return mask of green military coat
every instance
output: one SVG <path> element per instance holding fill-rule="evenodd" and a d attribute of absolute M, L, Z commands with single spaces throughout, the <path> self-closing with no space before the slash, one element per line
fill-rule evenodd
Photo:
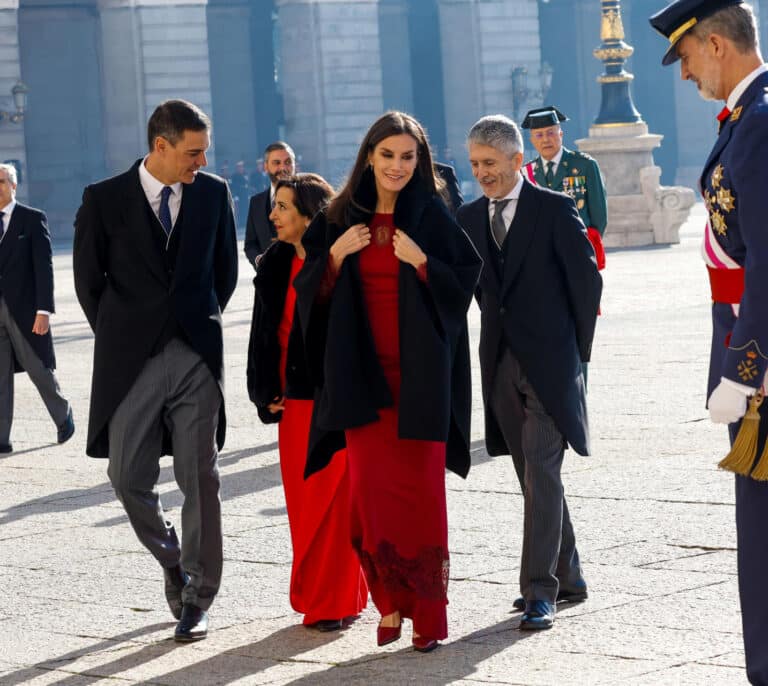
<path fill-rule="evenodd" d="M 593 227 L 603 236 L 607 222 L 607 205 L 603 179 L 596 161 L 587 154 L 573 151 L 563 147 L 563 153 L 550 188 L 568 193 L 574 200 L 581 218 L 586 227 Z M 525 165 L 532 174 L 537 184 L 546 187 L 545 174 L 545 163 L 540 156 Z"/>

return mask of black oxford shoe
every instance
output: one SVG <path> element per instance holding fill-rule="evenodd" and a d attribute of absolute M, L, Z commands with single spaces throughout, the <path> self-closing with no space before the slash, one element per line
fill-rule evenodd
<path fill-rule="evenodd" d="M 175 630 L 174 636 L 174 640 L 178 642 L 194 642 L 206 638 L 208 627 L 208 613 L 195 605 L 188 604 L 184 604 L 182 609 L 181 618 Z"/>
<path fill-rule="evenodd" d="M 306 626 L 321 632 L 329 632 L 338 631 L 343 628 L 343 619 L 323 619 Z"/>
<path fill-rule="evenodd" d="M 75 431 L 75 425 L 73 419 L 71 406 L 66 418 L 62 425 L 57 427 L 57 442 L 60 444 L 64 443 L 71 438 Z"/>
<path fill-rule="evenodd" d="M 7 453 L 12 453 L 13 451 L 13 447 L 11 443 L 0 443 L 0 454 Z"/>
<path fill-rule="evenodd" d="M 519 625 L 519 630 L 543 630 L 551 628 L 553 626 L 555 615 L 555 605 L 546 601 L 540 600 L 534 600 L 527 603 Z"/>
<path fill-rule="evenodd" d="M 182 611 L 182 593 L 183 589 L 189 580 L 189 575 L 185 573 L 180 564 L 170 568 L 163 568 L 165 583 L 165 596 L 169 607 L 175 619 L 181 619 Z"/>

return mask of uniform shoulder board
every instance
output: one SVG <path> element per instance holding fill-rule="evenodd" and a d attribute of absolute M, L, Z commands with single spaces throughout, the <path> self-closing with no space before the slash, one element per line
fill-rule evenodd
<path fill-rule="evenodd" d="M 529 160 L 523 164 L 524 167 L 530 165 L 531 165 L 535 168 L 537 167 L 537 163 L 538 157 L 530 160 Z"/>
<path fill-rule="evenodd" d="M 582 159 L 588 160 L 592 160 L 595 159 L 588 154 L 580 151 L 579 151 L 572 151 L 573 156 Z"/>

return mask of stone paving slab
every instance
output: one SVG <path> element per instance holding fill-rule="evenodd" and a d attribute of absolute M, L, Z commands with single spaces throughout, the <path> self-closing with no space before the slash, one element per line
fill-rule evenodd
<path fill-rule="evenodd" d="M 495 684 L 557 686 L 564 683 L 722 686 L 745 683 L 736 579 L 733 479 L 715 468 L 728 446 L 725 431 L 707 421 L 704 394 L 710 332 L 707 277 L 697 252 L 704 210 L 697 206 L 677 245 L 609 252 L 602 309 L 590 366 L 589 395 L 593 456 L 583 458 L 568 452 L 562 473 L 591 596 L 584 604 L 561 605 L 554 630 L 534 635 L 517 630 L 520 614 L 515 612 L 523 504 L 510 458 L 490 458 L 484 451 L 477 346 L 480 319 L 474 305 L 470 313 L 473 360 L 473 468 L 467 480 L 447 475 L 451 559 L 448 639 L 437 652 L 423 656 L 410 650 L 410 624 L 406 623 L 401 641 L 381 649 L 374 644 L 377 615 L 371 604 L 347 630 L 330 636 L 305 629 L 287 601 L 291 553 L 274 426 L 262 426 L 247 398 L 244 374 L 252 295 L 251 268 L 243 258 L 238 287 L 225 317 L 228 428 L 227 445 L 220 458 L 225 540 L 225 567 L 221 592 L 211 611 L 211 634 L 205 642 L 181 647 L 171 640 L 174 623 L 164 602 L 160 569 L 138 544 L 108 482 L 105 461 L 84 457 L 93 340 L 73 293 L 70 255 L 56 255 L 57 311 L 53 324 L 61 385 L 74 407 L 78 433 L 65 446 L 54 445 L 55 431 L 27 377 L 17 376 L 14 454 L 0 457 L 0 572 L 10 593 L 0 608 L 0 685 L 197 684 Z M 178 520 L 182 500 L 168 460 L 162 460 L 159 491 L 171 519 Z"/>

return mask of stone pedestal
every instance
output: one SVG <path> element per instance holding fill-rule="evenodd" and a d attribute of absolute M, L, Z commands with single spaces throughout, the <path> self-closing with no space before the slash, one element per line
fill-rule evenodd
<path fill-rule="evenodd" d="M 608 224 L 604 240 L 606 247 L 626 247 L 679 242 L 679 230 L 695 200 L 693 190 L 683 187 L 664 187 L 659 185 L 660 169 L 654 165 L 652 150 L 660 145 L 663 136 L 648 133 L 647 124 L 641 122 L 630 124 L 593 125 L 590 129 L 590 137 L 575 141 L 580 150 L 594 156 L 599 164 L 605 180 L 608 202 Z"/>

